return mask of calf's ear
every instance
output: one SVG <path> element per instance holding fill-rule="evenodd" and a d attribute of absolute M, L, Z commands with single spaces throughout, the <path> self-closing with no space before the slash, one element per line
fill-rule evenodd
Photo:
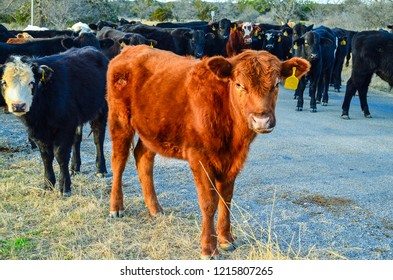
<path fill-rule="evenodd" d="M 48 66 L 46 65 L 39 65 L 35 63 L 33 63 L 32 67 L 34 75 L 35 75 L 36 79 L 38 79 L 43 83 L 45 84 L 46 83 L 52 78 L 52 75 L 54 72 L 55 71 Z"/>
<path fill-rule="evenodd" d="M 232 73 L 232 64 L 223 57 L 217 56 L 218 57 L 213 57 L 208 60 L 207 63 L 208 68 L 220 79 L 227 79 L 231 77 Z"/>
<path fill-rule="evenodd" d="M 104 39 L 100 39 L 99 42 L 100 46 L 102 50 L 106 50 L 110 48 L 114 45 L 115 42 L 111 39 L 110 38 L 106 38 Z"/>
<path fill-rule="evenodd" d="M 295 71 L 294 75 L 298 78 L 302 77 L 305 74 L 310 70 L 311 66 L 311 64 L 306 60 L 301 58 L 295 57 L 290 59 L 283 62 L 282 61 L 281 68 L 281 76 L 286 78 L 290 76 L 292 76 L 294 67 L 296 68 Z"/>

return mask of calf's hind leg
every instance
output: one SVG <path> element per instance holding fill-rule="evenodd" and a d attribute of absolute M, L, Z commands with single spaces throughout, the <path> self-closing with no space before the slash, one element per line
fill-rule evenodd
<path fill-rule="evenodd" d="M 105 134 L 106 125 L 107 121 L 107 109 L 103 109 L 103 113 L 102 111 L 95 120 L 91 122 L 91 126 L 93 133 L 94 137 L 94 141 L 96 149 L 96 175 L 99 177 L 105 177 L 105 176 L 107 172 L 103 146 L 104 146 Z"/>
<path fill-rule="evenodd" d="M 137 169 L 143 193 L 145 203 L 148 209 L 149 209 L 150 215 L 154 216 L 159 213 L 164 212 L 158 201 L 154 186 L 153 174 L 154 162 L 155 153 L 146 148 L 142 141 L 139 139 L 134 151 L 134 155 Z"/>
<path fill-rule="evenodd" d="M 120 122 L 113 121 L 112 125 L 110 125 L 110 130 L 112 141 L 112 157 L 111 159 L 113 176 L 111 193 L 110 198 L 110 217 L 123 217 L 124 215 L 123 193 L 122 190 L 122 176 L 128 159 L 133 136 L 135 134 L 126 128 L 121 128 Z"/>

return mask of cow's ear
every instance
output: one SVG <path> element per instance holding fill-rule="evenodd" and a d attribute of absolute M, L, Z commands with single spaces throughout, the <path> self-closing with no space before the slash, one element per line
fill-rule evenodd
<path fill-rule="evenodd" d="M 62 44 L 64 48 L 69 49 L 73 47 L 74 47 L 74 40 L 71 38 L 66 38 L 62 40 L 61 43 Z"/>
<path fill-rule="evenodd" d="M 130 41 L 130 39 L 131 38 L 127 37 L 123 36 L 125 37 L 119 39 L 118 42 L 119 43 L 121 47 L 123 47 L 127 45 L 129 45 Z"/>
<path fill-rule="evenodd" d="M 309 25 L 311 26 L 306 26 L 306 32 L 311 31 L 313 28 L 314 24 Z"/>
<path fill-rule="evenodd" d="M 156 46 L 158 43 L 157 41 L 152 39 L 148 39 L 148 45 L 152 47 Z"/>
<path fill-rule="evenodd" d="M 92 23 L 88 25 L 90 29 L 95 30 L 93 31 L 98 31 L 98 26 L 96 24 Z"/>
<path fill-rule="evenodd" d="M 310 70 L 311 66 L 311 64 L 306 60 L 298 57 L 294 57 L 290 59 L 282 62 L 281 69 L 281 76 L 285 78 L 292 76 L 293 74 L 298 78 L 302 77 L 305 74 Z M 295 66 L 295 73 L 293 73 L 293 71 Z"/>
<path fill-rule="evenodd" d="M 36 79 L 40 80 L 40 82 L 45 84 L 46 83 L 52 78 L 52 74 L 54 73 L 53 69 L 46 65 L 38 65 L 37 63 L 33 63 L 32 65 L 32 69 Z"/>
<path fill-rule="evenodd" d="M 106 39 L 100 39 L 99 42 L 100 46 L 102 50 L 106 50 L 110 48 L 114 45 L 114 41 L 113 40 L 109 38 L 104 38 Z"/>
<path fill-rule="evenodd" d="M 207 65 L 212 72 L 220 79 L 226 79 L 231 77 L 232 73 L 232 69 L 233 67 L 231 63 L 223 57 L 217 56 L 218 57 L 213 57 L 209 59 L 208 60 Z"/>

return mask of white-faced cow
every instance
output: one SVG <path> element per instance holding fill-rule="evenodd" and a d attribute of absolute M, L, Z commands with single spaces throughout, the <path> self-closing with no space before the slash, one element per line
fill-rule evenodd
<path fill-rule="evenodd" d="M 79 49 L 72 49 L 61 54 L 34 59 L 18 56 L 11 56 L 8 61 L 1 67 L 2 71 L 1 80 L 2 93 L 6 102 L 9 111 L 19 117 L 26 127 L 30 138 L 34 140 L 40 151 L 44 167 L 44 174 L 45 188 L 52 189 L 56 181 L 52 163 L 55 157 L 60 167 L 59 185 L 61 193 L 65 196 L 70 195 L 71 187 L 69 168 L 70 154 L 73 147 L 73 154 L 70 168 L 71 172 L 79 172 L 81 163 L 80 154 L 80 145 L 82 137 L 81 125 L 90 120 L 97 152 L 96 159 L 96 165 L 97 175 L 103 176 L 107 171 L 104 157 L 103 146 L 107 116 L 107 106 L 105 98 L 106 78 L 108 59 L 100 52 L 91 46 Z"/>
<path fill-rule="evenodd" d="M 215 258 L 218 254 L 217 236 L 221 248 L 230 250 L 236 247 L 230 224 L 230 209 L 235 179 L 245 163 L 250 145 L 256 135 L 271 132 L 276 124 L 275 107 L 281 79 L 292 75 L 292 68 L 296 66 L 296 76 L 300 77 L 307 72 L 310 66 L 305 59 L 295 58 L 282 62 L 276 57 L 265 51 L 247 50 L 236 56 L 227 59 L 221 56 L 206 57 L 201 60 L 178 56 L 170 52 L 139 46 L 126 46 L 121 53 L 110 61 L 107 75 L 108 87 L 107 97 L 109 109 L 108 119 L 113 148 L 112 161 L 113 178 L 110 205 L 111 216 L 124 216 L 122 177 L 135 133 L 140 137 L 134 151 L 134 155 L 146 205 L 153 216 L 163 211 L 155 192 L 153 180 L 153 172 L 154 158 L 157 153 L 169 157 L 187 160 L 193 173 L 198 195 L 199 204 L 202 214 L 202 232 L 201 236 L 202 258 L 206 259 Z M 217 233 L 214 223 L 214 216 L 218 208 Z"/>

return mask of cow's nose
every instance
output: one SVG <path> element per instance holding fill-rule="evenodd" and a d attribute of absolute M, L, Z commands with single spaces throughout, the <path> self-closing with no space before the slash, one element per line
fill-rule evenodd
<path fill-rule="evenodd" d="M 196 54 L 195 52 L 195 57 L 198 58 L 202 58 L 203 57 L 203 53 L 199 52 L 197 52 Z"/>
<path fill-rule="evenodd" d="M 310 59 L 313 60 L 317 59 L 318 58 L 318 54 L 311 53 L 313 54 L 310 55 Z"/>
<path fill-rule="evenodd" d="M 26 103 L 19 103 L 17 104 L 12 104 L 12 111 L 15 112 L 25 112 L 26 108 Z"/>

